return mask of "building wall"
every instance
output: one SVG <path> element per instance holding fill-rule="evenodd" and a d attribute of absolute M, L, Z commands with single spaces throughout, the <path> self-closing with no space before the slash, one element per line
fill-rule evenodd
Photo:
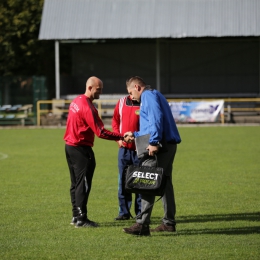
<path fill-rule="evenodd" d="M 172 42 L 170 49 L 170 79 L 168 85 L 169 87 L 167 91 L 171 93 L 178 94 L 234 94 L 239 93 L 244 94 L 257 93 L 259 90 L 259 43 L 258 39 L 246 38 L 241 39 L 235 38 L 220 38 L 214 39 L 181 40 Z"/>
<path fill-rule="evenodd" d="M 172 97 L 183 96 L 191 97 L 196 96 L 255 96 L 259 95 L 259 39 L 256 37 L 244 37 L 242 38 L 235 37 L 231 38 L 204 38 L 160 39 L 161 92 Z M 111 40 L 94 43 L 89 43 L 73 44 L 72 49 L 72 66 L 70 76 L 61 76 L 61 95 L 84 93 L 85 89 L 85 82 L 88 77 L 94 75 L 100 77 L 104 83 L 104 94 L 118 94 L 125 93 L 125 81 L 129 76 L 138 75 L 144 78 L 145 82 L 156 89 L 156 39 L 131 39 L 127 40 Z"/>

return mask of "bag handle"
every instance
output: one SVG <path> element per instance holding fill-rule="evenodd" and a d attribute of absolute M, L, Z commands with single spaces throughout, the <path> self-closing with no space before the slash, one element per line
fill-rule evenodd
<path fill-rule="evenodd" d="M 142 166 L 142 163 L 146 160 L 151 157 L 155 157 L 156 163 L 156 167 L 158 167 L 158 163 L 157 156 L 155 153 L 154 156 L 146 155 L 145 155 L 140 159 L 139 164 L 138 166 Z"/>

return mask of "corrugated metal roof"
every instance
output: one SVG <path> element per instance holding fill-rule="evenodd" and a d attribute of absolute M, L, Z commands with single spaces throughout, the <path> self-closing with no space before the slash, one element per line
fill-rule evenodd
<path fill-rule="evenodd" d="M 201 37 L 211 36 L 215 37 L 232 36 L 260 36 L 260 0 L 45 0 L 44 5 L 39 37 L 41 40 L 52 39 L 60 40 L 71 39 L 101 39 L 136 38 L 162 38 Z"/>

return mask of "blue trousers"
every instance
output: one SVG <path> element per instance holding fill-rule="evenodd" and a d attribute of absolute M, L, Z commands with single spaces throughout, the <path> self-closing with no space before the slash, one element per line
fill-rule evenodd
<path fill-rule="evenodd" d="M 138 165 L 139 161 L 135 151 L 122 147 L 120 149 L 119 147 L 118 158 L 118 167 L 119 171 L 118 178 L 118 192 L 119 212 L 119 216 L 129 216 L 129 213 L 127 209 L 126 204 L 127 202 L 128 208 L 130 210 L 132 203 L 132 194 L 125 191 L 124 186 L 124 176 L 125 170 L 128 165 L 133 165 L 131 164 Z M 135 194 L 135 200 L 134 207 L 135 213 L 136 215 L 140 213 L 141 211 L 141 195 L 139 194 Z"/>

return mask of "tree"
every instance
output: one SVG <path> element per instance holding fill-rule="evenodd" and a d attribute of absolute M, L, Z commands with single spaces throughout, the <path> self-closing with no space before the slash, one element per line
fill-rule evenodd
<path fill-rule="evenodd" d="M 39 41 L 38 38 L 42 12 L 43 4 L 44 0 L 5 0 L 0 2 L 0 75 L 4 76 L 11 75 L 46 75 L 50 69 L 50 63 L 54 62 L 54 46 L 53 41 Z"/>

